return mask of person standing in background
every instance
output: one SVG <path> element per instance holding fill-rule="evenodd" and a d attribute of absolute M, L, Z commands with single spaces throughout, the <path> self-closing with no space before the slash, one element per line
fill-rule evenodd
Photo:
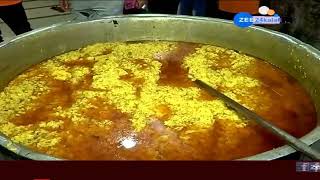
<path fill-rule="evenodd" d="M 0 17 L 10 28 L 15 34 L 16 35 L 18 35 L 32 30 L 29 23 L 24 9 L 22 4 L 22 0 L 0 0 Z M 0 42 L 4 41 L 1 35 L 1 30 L 0 33 Z"/>
<path fill-rule="evenodd" d="M 183 15 L 189 15 L 202 16 L 206 16 L 206 6 L 207 0 L 181 0 L 180 3 L 180 14 Z M 194 10 L 194 15 L 193 13 Z"/>
<path fill-rule="evenodd" d="M 244 0 L 246 1 L 240 0 L 231 0 L 233 1 L 227 0 L 219 0 L 219 9 L 224 11 L 232 13 L 247 12 L 253 14 L 257 14 L 258 12 L 259 7 L 260 3 L 260 0 Z"/>
<path fill-rule="evenodd" d="M 258 10 L 260 6 L 260 0 L 218 0 L 218 8 L 220 12 L 219 15 L 220 18 L 227 19 L 233 19 L 234 15 L 240 12 L 247 12 L 254 15 L 258 13 Z"/>
<path fill-rule="evenodd" d="M 124 0 L 106 0 L 108 1 L 100 0 L 59 0 L 60 4 L 60 7 L 65 11 L 71 11 L 75 16 L 75 20 L 89 20 L 101 18 L 106 16 L 119 15 L 123 14 Z"/>
<path fill-rule="evenodd" d="M 124 0 L 124 14 L 140 14 L 145 13 L 147 12 L 146 8 L 147 10 L 147 0 Z"/>

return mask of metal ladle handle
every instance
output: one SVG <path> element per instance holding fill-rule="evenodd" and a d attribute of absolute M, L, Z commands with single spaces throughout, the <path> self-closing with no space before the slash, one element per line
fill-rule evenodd
<path fill-rule="evenodd" d="M 206 90 L 210 95 L 220 98 L 226 105 L 245 117 L 250 120 L 253 120 L 260 125 L 268 130 L 275 135 L 282 139 L 286 141 L 288 145 L 301 152 L 314 160 L 320 160 L 320 153 L 317 151 L 313 149 L 306 144 L 300 140 L 289 134 L 283 130 L 275 126 L 266 120 L 250 110 L 238 103 L 221 93 L 205 83 L 200 80 L 195 80 L 194 82 L 202 89 Z"/>

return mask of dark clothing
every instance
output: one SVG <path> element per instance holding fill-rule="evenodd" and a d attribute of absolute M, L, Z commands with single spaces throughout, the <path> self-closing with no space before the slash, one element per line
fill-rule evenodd
<path fill-rule="evenodd" d="M 218 17 L 217 12 L 218 14 L 217 10 L 218 12 L 218 3 L 217 1 L 219 0 L 207 0 L 206 4 L 207 8 L 206 6 L 206 12 L 207 12 L 206 16 L 211 17 Z"/>
<path fill-rule="evenodd" d="M 179 3 L 180 0 L 149 0 L 148 6 L 149 10 L 151 13 L 164 14 L 177 14 L 178 7 Z"/>
<path fill-rule="evenodd" d="M 146 13 L 146 10 L 142 9 L 127 9 L 129 10 L 124 9 L 123 12 L 123 14 L 142 14 Z"/>
<path fill-rule="evenodd" d="M 16 35 L 18 35 L 32 30 L 28 21 L 27 18 L 25 11 L 22 5 L 22 3 L 18 3 L 18 4 L 7 6 L 0 6 L 0 17 L 10 28 Z M 1 30 L 0 32 L 0 42 L 4 41 L 3 40 L 1 34 Z"/>
<path fill-rule="evenodd" d="M 193 11 L 195 12 L 194 15 L 197 16 L 206 16 L 206 6 L 207 0 L 181 0 L 180 9 L 182 15 L 193 15 Z"/>

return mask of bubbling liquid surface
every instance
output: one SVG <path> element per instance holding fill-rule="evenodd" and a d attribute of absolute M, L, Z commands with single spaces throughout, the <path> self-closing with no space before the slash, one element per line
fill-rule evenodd
<path fill-rule="evenodd" d="M 263 61 L 231 50 L 209 45 L 174 42 L 134 42 L 130 43 L 101 43 L 82 48 L 50 59 L 27 70 L 11 82 L 0 95 L 0 130 L 15 142 L 23 144 L 35 150 L 60 158 L 82 160 L 230 160 L 250 156 L 283 145 L 281 141 L 248 119 L 244 119 L 225 106 L 223 102 L 200 89 L 192 82 L 196 78 L 205 81 L 230 97 L 249 108 L 284 130 L 296 137 L 301 137 L 311 131 L 316 125 L 316 112 L 310 97 L 295 79 L 277 68 Z"/>

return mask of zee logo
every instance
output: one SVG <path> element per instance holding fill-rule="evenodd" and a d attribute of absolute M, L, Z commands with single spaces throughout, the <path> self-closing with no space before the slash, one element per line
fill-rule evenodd
<path fill-rule="evenodd" d="M 240 17 L 239 22 L 243 23 L 252 22 L 253 22 L 253 18 L 244 18 Z"/>
<path fill-rule="evenodd" d="M 253 16 L 249 13 L 245 12 L 241 12 L 235 15 L 234 20 L 234 24 L 239 27 L 244 28 L 248 27 L 255 24 L 279 24 L 281 23 L 281 19 L 279 15 L 275 13 L 276 12 L 272 9 L 270 9 L 266 6 L 263 6 L 259 8 L 259 10 L 260 16 Z"/>
<path fill-rule="evenodd" d="M 234 21 L 235 25 L 236 25 L 243 28 L 245 27 L 249 27 L 249 26 L 253 25 L 253 16 L 249 13 L 245 12 L 241 12 L 241 13 L 236 14 L 234 18 Z"/>

